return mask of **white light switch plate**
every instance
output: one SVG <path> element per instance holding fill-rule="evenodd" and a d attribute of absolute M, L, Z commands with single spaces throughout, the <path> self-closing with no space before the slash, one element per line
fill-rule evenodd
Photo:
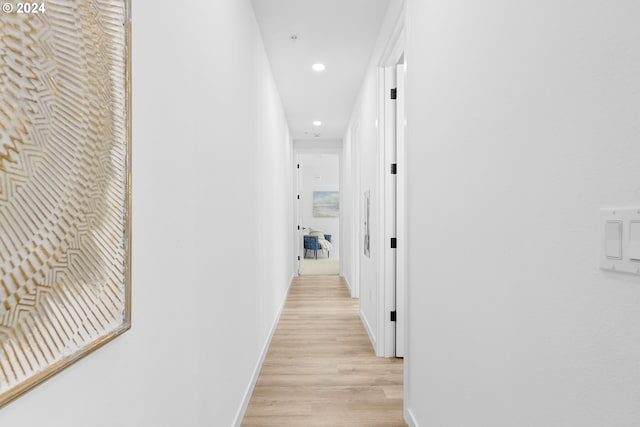
<path fill-rule="evenodd" d="M 635 261 L 640 261 L 640 221 L 633 221 L 633 219 L 630 223 L 629 238 L 629 248 L 628 255 L 630 260 Z"/>
<path fill-rule="evenodd" d="M 606 208 L 600 210 L 600 268 L 613 271 L 629 273 L 640 275 L 640 207 L 632 208 L 626 207 L 624 208 Z"/>
<path fill-rule="evenodd" d="M 609 259 L 615 259 L 622 260 L 622 243 L 623 221 L 617 220 L 607 220 L 605 226 L 605 256 Z"/>

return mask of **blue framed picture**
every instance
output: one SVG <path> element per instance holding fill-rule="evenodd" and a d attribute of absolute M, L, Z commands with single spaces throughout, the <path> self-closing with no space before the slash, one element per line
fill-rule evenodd
<path fill-rule="evenodd" d="M 339 191 L 315 191 L 313 194 L 313 217 L 339 217 Z"/>

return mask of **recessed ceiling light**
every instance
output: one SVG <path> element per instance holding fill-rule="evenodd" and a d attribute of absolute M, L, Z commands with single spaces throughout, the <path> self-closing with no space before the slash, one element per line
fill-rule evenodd
<path fill-rule="evenodd" d="M 314 121 L 313 124 L 315 126 L 321 126 L 322 124 L 322 122 L 320 121 Z"/>
<path fill-rule="evenodd" d="M 317 63 L 312 66 L 312 69 L 315 71 L 321 72 L 319 71 L 324 71 L 326 67 L 325 66 L 325 65 L 321 63 Z"/>

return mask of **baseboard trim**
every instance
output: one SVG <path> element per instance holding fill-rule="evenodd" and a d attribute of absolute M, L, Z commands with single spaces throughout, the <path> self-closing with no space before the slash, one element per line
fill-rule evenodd
<path fill-rule="evenodd" d="M 273 336 L 276 330 L 290 291 L 294 279 L 297 275 L 293 274 L 283 300 L 278 310 L 277 314 L 269 332 L 268 337 L 263 347 L 259 358 L 254 370 L 249 384 L 242 400 L 241 405 L 236 414 L 233 424 L 236 427 L 240 427 L 251 399 L 252 394 L 261 371 L 262 367 L 270 346 Z"/>
<path fill-rule="evenodd" d="M 360 316 L 361 320 L 373 346 L 374 350 L 377 349 L 377 343 L 375 335 L 365 315 L 361 309 L 360 311 Z"/>
<path fill-rule="evenodd" d="M 405 413 L 405 420 L 409 426 L 410 427 L 419 427 L 419 426 L 412 412 L 409 408 L 406 408 Z"/>
<path fill-rule="evenodd" d="M 346 285 L 349 290 L 351 296 L 353 299 L 353 289 L 350 283 L 347 278 L 343 275 L 341 275 L 342 278 L 346 284 Z"/>

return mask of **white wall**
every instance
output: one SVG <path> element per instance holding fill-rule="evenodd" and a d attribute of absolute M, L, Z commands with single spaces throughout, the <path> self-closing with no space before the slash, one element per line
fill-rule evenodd
<path fill-rule="evenodd" d="M 309 139 L 305 140 L 294 140 L 294 154 L 341 154 L 343 144 L 342 140 L 322 139 Z"/>
<path fill-rule="evenodd" d="M 378 264 L 381 260 L 382 251 L 379 245 L 379 213 L 376 207 L 380 204 L 379 194 L 378 171 L 378 130 L 376 125 L 377 115 L 377 69 L 370 68 L 365 77 L 357 112 L 354 119 L 359 123 L 357 135 L 357 139 L 352 141 L 352 158 L 357 156 L 360 167 L 358 168 L 359 176 L 355 178 L 360 185 L 354 191 L 354 196 L 358 201 L 357 221 L 359 234 L 358 245 L 359 278 L 360 306 L 361 315 L 375 346 L 378 336 L 378 306 L 380 299 L 378 287 L 382 282 L 378 276 Z M 364 256 L 364 228 L 364 194 L 367 190 L 370 195 L 370 215 L 369 220 L 370 242 L 370 256 Z"/>
<path fill-rule="evenodd" d="M 291 141 L 249 0 L 192 1 L 179 7 L 173 2 L 160 0 L 153 3 L 133 1 L 133 330 L 0 410 L 0 426 L 48 427 L 231 426 L 240 407 L 292 277 L 292 240 Z"/>
<path fill-rule="evenodd" d="M 351 201 L 343 216 L 344 226 L 343 241 L 354 242 L 357 246 L 350 249 L 343 263 L 345 277 L 352 287 L 357 286 L 359 290 L 361 316 L 378 355 L 382 354 L 383 350 L 378 344 L 381 324 L 380 320 L 383 289 L 383 282 L 379 276 L 379 265 L 382 261 L 383 254 L 379 245 L 380 237 L 379 229 L 380 181 L 380 152 L 377 121 L 378 117 L 378 69 L 381 58 L 388 44 L 402 4 L 402 0 L 391 0 L 380 31 L 376 45 L 352 114 L 344 140 L 343 153 L 344 164 L 343 171 L 343 189 Z M 370 257 L 363 255 L 363 215 L 364 195 L 366 191 L 370 191 Z"/>
<path fill-rule="evenodd" d="M 358 126 L 350 123 L 343 141 L 343 146 L 341 160 L 341 232 L 342 236 L 341 273 L 350 290 L 352 298 L 359 298 L 359 290 L 357 286 L 359 254 L 361 249 L 360 236 L 359 188 L 356 179 L 359 175 L 359 166 L 357 162 L 358 157 L 354 155 L 355 145 L 354 141 Z"/>
<path fill-rule="evenodd" d="M 340 254 L 340 217 L 317 217 L 313 216 L 313 193 L 317 191 L 339 191 L 340 187 L 340 160 L 339 155 L 333 154 L 302 154 L 298 156 L 300 166 L 302 192 L 301 193 L 301 200 L 303 215 L 303 226 L 307 228 L 312 228 L 321 230 L 326 234 L 332 234 L 332 250 L 330 254 L 331 258 L 339 258 Z M 308 257 L 311 257 L 312 252 L 308 252 Z M 305 234 L 308 234 L 309 230 L 305 230 Z"/>
<path fill-rule="evenodd" d="M 408 0 L 408 122 L 409 340 L 405 364 L 408 370 L 407 406 L 419 426 L 640 426 L 640 278 L 603 272 L 598 267 L 598 208 L 608 206 L 640 206 L 640 3 L 634 0 L 605 1 L 446 0 Z"/>

